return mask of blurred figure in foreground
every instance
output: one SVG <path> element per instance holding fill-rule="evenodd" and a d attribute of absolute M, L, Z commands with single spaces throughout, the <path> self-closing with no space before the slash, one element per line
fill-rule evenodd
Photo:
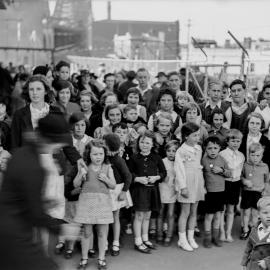
<path fill-rule="evenodd" d="M 48 197 L 48 186 L 51 175 L 50 170 L 47 163 L 42 163 L 41 155 L 52 155 L 54 152 L 68 143 L 70 137 L 68 125 L 62 115 L 58 114 L 48 114 L 47 116 L 39 120 L 39 127 L 36 133 L 37 140 L 34 141 L 16 150 L 9 162 L 4 177 L 1 191 L 0 192 L 0 210 L 1 214 L 0 233 L 0 269 L 11 270 L 25 269 L 30 270 L 53 270 L 58 269 L 57 265 L 49 258 L 44 255 L 42 247 L 40 243 L 33 243 L 33 227 L 45 228 L 53 233 L 58 234 L 61 221 L 52 217 L 47 214 L 50 210 L 58 205 L 57 198 Z"/>

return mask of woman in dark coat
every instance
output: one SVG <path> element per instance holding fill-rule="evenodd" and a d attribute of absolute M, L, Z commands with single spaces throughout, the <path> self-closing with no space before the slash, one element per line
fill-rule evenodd
<path fill-rule="evenodd" d="M 0 269 L 11 270 L 25 269 L 30 270 L 57 270 L 57 266 L 52 260 L 45 256 L 40 243 L 33 243 L 33 227 L 46 228 L 51 232 L 57 234 L 59 231 L 59 220 L 53 218 L 46 214 L 46 208 L 43 200 L 46 188 L 47 171 L 46 164 L 41 164 L 40 154 L 46 154 L 50 155 L 57 149 L 68 143 L 69 139 L 69 127 L 62 115 L 56 115 L 50 114 L 39 121 L 40 125 L 38 136 L 38 144 L 32 143 L 17 149 L 14 153 L 7 167 L 0 193 L 0 211 L 1 215 L 0 230 Z"/>
<path fill-rule="evenodd" d="M 11 128 L 11 137 L 12 149 L 14 149 L 22 146 L 26 143 L 28 135 L 32 133 L 37 127 L 37 123 L 39 119 L 44 117 L 50 113 L 61 113 L 60 109 L 56 107 L 49 104 L 49 98 L 48 94 L 50 90 L 50 87 L 46 79 L 43 75 L 33 75 L 27 82 L 24 89 L 23 95 L 25 99 L 30 103 L 22 108 L 16 111 L 13 117 Z M 83 160 L 77 151 L 72 145 L 72 140 L 70 135 L 70 145 L 63 148 L 63 151 L 65 155 L 73 166 L 76 162 L 84 166 Z M 63 165 L 63 162 L 59 162 Z"/>

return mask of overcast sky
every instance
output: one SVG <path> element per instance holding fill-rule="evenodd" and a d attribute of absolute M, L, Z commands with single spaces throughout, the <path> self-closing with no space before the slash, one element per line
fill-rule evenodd
<path fill-rule="evenodd" d="M 241 40 L 245 37 L 250 36 L 255 39 L 261 37 L 270 40 L 270 0 L 111 0 L 111 13 L 112 19 L 168 21 L 180 20 L 180 43 L 186 43 L 187 37 L 187 25 L 188 19 L 191 19 L 191 27 L 190 32 L 193 37 L 200 38 L 215 39 L 220 45 L 224 44 L 224 40 L 229 37 L 226 30 L 230 30 L 234 35 Z M 107 0 L 92 0 L 94 19 L 99 20 L 107 18 Z"/>

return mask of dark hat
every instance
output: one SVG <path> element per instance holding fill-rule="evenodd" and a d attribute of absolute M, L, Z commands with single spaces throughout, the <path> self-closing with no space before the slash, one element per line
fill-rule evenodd
<path fill-rule="evenodd" d="M 90 73 L 90 77 L 93 77 L 95 79 L 99 78 L 98 77 L 95 73 Z"/>
<path fill-rule="evenodd" d="M 110 152 L 114 153 L 118 151 L 119 151 L 120 145 L 121 143 L 119 138 L 116 134 L 110 133 L 105 135 L 104 136 L 103 138 L 106 144 L 109 151 Z"/>
<path fill-rule="evenodd" d="M 72 89 L 73 88 L 71 83 L 70 82 L 66 80 L 56 79 L 53 83 L 53 85 L 54 89 L 58 92 L 64 89 L 69 88 L 71 91 Z"/>
<path fill-rule="evenodd" d="M 136 76 L 136 72 L 132 70 L 130 72 L 129 70 L 126 74 L 126 77 L 133 80 Z"/>
<path fill-rule="evenodd" d="M 81 70 L 80 69 L 80 74 L 81 76 L 90 75 L 90 74 L 89 70 L 85 69 Z"/>
<path fill-rule="evenodd" d="M 50 69 L 46 66 L 37 66 L 33 71 L 33 75 L 39 74 L 42 75 L 46 76 L 49 70 Z"/>
<path fill-rule="evenodd" d="M 69 144 L 71 141 L 71 137 L 68 123 L 67 122 L 62 113 L 49 113 L 48 115 L 43 118 L 40 119 L 38 123 L 38 130 L 41 135 L 46 138 L 53 143 L 62 143 Z"/>
<path fill-rule="evenodd" d="M 164 72 L 158 72 L 158 75 L 157 73 L 156 78 L 162 77 L 163 76 L 167 77 L 166 73 Z"/>

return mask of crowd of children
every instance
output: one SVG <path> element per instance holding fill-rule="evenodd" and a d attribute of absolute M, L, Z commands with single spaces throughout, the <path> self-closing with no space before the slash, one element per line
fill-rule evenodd
<path fill-rule="evenodd" d="M 55 106 L 64 114 L 70 125 L 73 146 L 83 159 L 83 166 L 79 166 L 70 159 L 66 153 L 64 175 L 65 181 L 64 194 L 66 198 L 64 221 L 66 226 L 80 226 L 81 260 L 78 268 L 86 268 L 89 258 L 95 257 L 98 249 L 98 269 L 106 269 L 107 265 L 105 257 L 108 250 L 114 256 L 119 256 L 121 247 L 121 232 L 124 224 L 129 234 L 133 231 L 135 251 L 150 254 L 160 244 L 167 247 L 171 245 L 175 233 L 178 233 L 178 246 L 185 251 L 193 251 L 199 247 L 194 236 L 198 226 L 198 210 L 200 216 L 204 216 L 203 233 L 203 247 L 210 248 L 214 245 L 220 248 L 224 242 L 234 242 L 232 231 L 235 213 L 240 205 L 242 232 L 238 235 L 244 240 L 251 236 L 241 264 L 251 270 L 255 255 L 251 251 L 257 247 L 256 242 L 270 236 L 268 231 L 257 235 L 257 228 L 265 230 L 270 229 L 269 172 L 270 159 L 269 155 L 270 143 L 268 137 L 269 122 L 264 121 L 269 116 L 262 113 L 268 105 L 264 100 L 260 103 L 246 101 L 246 84 L 240 80 L 233 81 L 230 85 L 230 96 L 222 95 L 225 86 L 218 81 L 210 82 L 206 100 L 198 104 L 194 101 L 198 97 L 193 97 L 173 81 L 171 77 L 180 81 L 180 74 L 173 72 L 167 80 L 156 87 L 149 86 L 149 72 L 144 68 L 140 68 L 137 73 L 138 85 L 125 89 L 115 85 L 115 75 L 111 73 L 105 77 L 105 88 L 95 81 L 95 76 L 86 70 L 81 71 L 80 79 L 84 82 L 79 85 L 69 80 L 69 65 L 62 61 L 56 66 L 56 77 L 51 84 L 51 102 L 45 100 L 46 89 L 37 76 L 42 76 L 44 81 L 48 71 L 40 75 L 34 75 L 26 85 L 30 100 L 26 101 L 30 108 L 31 116 L 27 124 L 36 129 L 36 121 L 52 111 Z M 63 232 L 55 249 L 58 254 L 65 250 L 65 258 L 72 258 L 75 239 Z M 24 118 L 16 112 L 11 125 L 11 138 L 15 138 L 23 125 Z M 12 141 L 12 147 L 5 143 L 8 136 L 1 127 L 1 145 L 8 150 L 20 146 Z M 9 154 L 0 148 L 0 172 L 4 171 Z M 263 269 L 268 269 L 269 258 L 261 257 L 257 264 Z M 270 85 L 264 87 L 263 93 L 269 93 Z M 112 235 L 108 234 L 111 223 Z M 41 108 L 35 108 L 36 104 L 41 104 Z M 90 82 L 87 77 L 93 77 Z"/>

